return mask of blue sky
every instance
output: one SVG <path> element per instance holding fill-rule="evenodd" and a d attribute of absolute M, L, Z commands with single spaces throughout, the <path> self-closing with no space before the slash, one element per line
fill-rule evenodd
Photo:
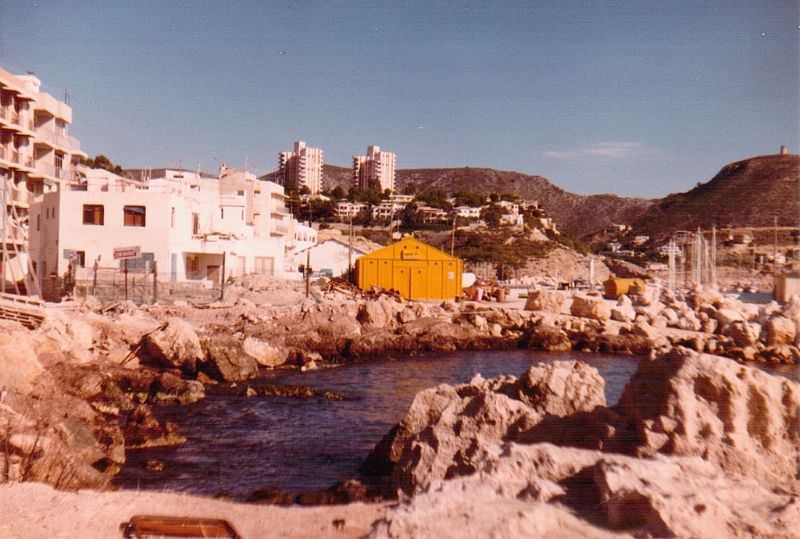
<path fill-rule="evenodd" d="M 51 94 L 61 97 L 67 89 L 74 111 L 73 131 L 89 154 L 103 153 L 127 167 L 178 166 L 215 170 L 219 160 L 262 173 L 276 168 L 277 154 L 299 138 L 324 149 L 327 163 L 349 166 L 352 156 L 374 143 L 397 153 L 399 168 L 481 166 L 544 175 L 563 188 L 580 193 L 612 193 L 650 197 L 685 190 L 713 176 L 726 162 L 777 151 L 781 143 L 800 150 L 800 0 L 704 1 L 401 2 L 301 1 L 268 2 L 54 1 L 0 0 L 0 64 L 14 72 L 34 71 Z"/>

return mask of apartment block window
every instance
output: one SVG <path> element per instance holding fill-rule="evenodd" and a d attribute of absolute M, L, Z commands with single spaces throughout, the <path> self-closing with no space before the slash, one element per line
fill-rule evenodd
<path fill-rule="evenodd" d="M 175 228 L 176 210 L 173 206 L 171 209 L 171 228 Z"/>
<path fill-rule="evenodd" d="M 245 191 L 243 190 L 237 190 L 237 195 L 239 196 L 243 196 L 245 195 Z"/>
<path fill-rule="evenodd" d="M 220 207 L 220 218 L 223 219 L 224 219 L 224 208 L 222 207 Z"/>
<path fill-rule="evenodd" d="M 192 216 L 192 231 L 193 235 L 198 235 L 200 231 L 200 217 L 198 213 L 193 213 Z"/>
<path fill-rule="evenodd" d="M 143 206 L 124 206 L 124 226 L 145 227 L 146 225 L 146 208 Z"/>
<path fill-rule="evenodd" d="M 41 216 L 42 215 L 38 214 L 36 216 L 36 230 L 39 231 L 40 231 L 41 220 Z"/>
<path fill-rule="evenodd" d="M 104 205 L 95 205 L 85 204 L 83 207 L 83 224 L 88 225 L 104 225 Z"/>

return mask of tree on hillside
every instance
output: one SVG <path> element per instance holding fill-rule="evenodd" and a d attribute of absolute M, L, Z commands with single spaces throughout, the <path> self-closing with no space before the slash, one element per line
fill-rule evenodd
<path fill-rule="evenodd" d="M 418 208 L 416 204 L 412 202 L 412 203 L 406 205 L 402 211 L 400 215 L 401 223 L 402 221 L 401 227 L 405 229 L 416 229 L 419 224 L 419 221 L 417 211 Z"/>
<path fill-rule="evenodd" d="M 493 204 L 481 210 L 481 218 L 485 221 L 487 225 L 491 227 L 495 227 L 499 225 L 501 217 L 503 214 L 503 210 L 494 204 Z"/>
<path fill-rule="evenodd" d="M 100 154 L 92 158 L 81 159 L 81 164 L 89 167 L 90 168 L 107 170 L 119 175 L 123 172 L 123 168 L 119 165 L 113 163 L 107 156 Z"/>
<path fill-rule="evenodd" d="M 448 196 L 446 192 L 440 189 L 435 189 L 419 193 L 415 199 L 429 206 L 442 209 L 448 211 L 452 209 L 452 205 L 448 201 Z"/>
<path fill-rule="evenodd" d="M 410 182 L 403 188 L 402 193 L 406 195 L 412 195 L 416 194 L 417 190 L 417 186 L 414 182 Z"/>
<path fill-rule="evenodd" d="M 345 191 L 342 187 L 338 185 L 330 192 L 330 196 L 335 200 L 339 200 L 345 197 L 346 195 Z"/>
<path fill-rule="evenodd" d="M 467 191 L 458 191 L 452 194 L 455 200 L 454 205 L 457 206 L 468 206 L 475 207 L 483 205 L 485 201 L 485 197 L 479 194 Z"/>

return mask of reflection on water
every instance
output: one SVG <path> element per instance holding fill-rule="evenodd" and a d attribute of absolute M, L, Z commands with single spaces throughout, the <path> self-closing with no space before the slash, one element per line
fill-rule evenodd
<path fill-rule="evenodd" d="M 267 383 L 302 384 L 340 392 L 349 398 L 343 401 L 273 397 L 244 398 L 219 391 L 211 391 L 205 400 L 189 406 L 155 409 L 160 418 L 177 422 L 188 442 L 177 448 L 128 451 L 128 461 L 116 484 L 127 488 L 162 489 L 212 495 L 219 493 L 242 499 L 258 489 L 270 487 L 296 492 L 325 488 L 338 481 L 356 476 L 358 467 L 371 449 L 405 413 L 415 394 L 425 388 L 444 383 L 452 384 L 466 382 L 479 372 L 487 378 L 504 374 L 521 375 L 533 364 L 571 358 L 583 360 L 597 368 L 606 381 L 606 396 L 609 403 L 617 402 L 625 384 L 636 369 L 637 360 L 631 357 L 596 354 L 538 352 L 523 350 L 487 352 L 464 352 L 388 358 L 304 373 L 297 372 L 249 382 L 253 386 Z M 166 463 L 163 472 L 145 471 L 144 462 L 154 458 Z"/>

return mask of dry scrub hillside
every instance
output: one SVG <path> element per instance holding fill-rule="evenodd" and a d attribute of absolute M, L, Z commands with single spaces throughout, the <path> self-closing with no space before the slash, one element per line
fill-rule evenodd
<path fill-rule="evenodd" d="M 401 169 L 397 171 L 397 188 L 401 193 L 412 183 L 416 193 L 428 189 L 440 189 L 448 193 L 464 191 L 487 195 L 491 193 L 513 194 L 527 200 L 538 200 L 546 212 L 553 217 L 563 232 L 571 236 L 578 237 L 600 230 L 612 223 L 632 223 L 654 202 L 646 199 L 627 198 L 609 194 L 592 195 L 588 196 L 572 193 L 559 188 L 544 177 L 494 169 L 462 167 L 458 168 L 423 169 Z M 351 184 L 351 172 L 349 168 L 324 165 L 324 185 L 330 189 L 340 185 L 347 190 Z M 279 178 L 276 171 L 261 178 L 274 181 Z"/>
<path fill-rule="evenodd" d="M 678 228 L 689 230 L 699 227 L 708 228 L 712 226 L 725 227 L 772 226 L 776 216 L 780 226 L 796 226 L 798 219 L 798 205 L 800 185 L 800 156 L 790 154 L 761 156 L 728 164 L 711 180 L 696 187 L 685 193 L 672 194 L 653 205 L 634 224 L 635 231 L 656 236 L 665 236 Z"/>

